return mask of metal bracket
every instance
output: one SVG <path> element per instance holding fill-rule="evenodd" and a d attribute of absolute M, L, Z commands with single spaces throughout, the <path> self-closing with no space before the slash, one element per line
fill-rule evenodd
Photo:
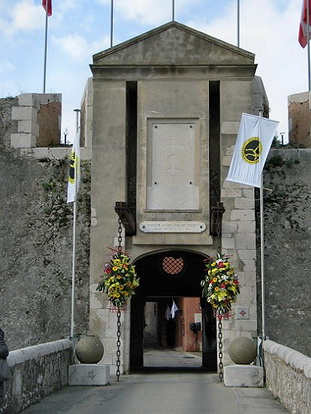
<path fill-rule="evenodd" d="M 126 235 L 128 236 L 132 236 L 136 234 L 136 222 L 130 210 L 127 206 L 127 202 L 117 201 L 115 205 L 115 211 L 118 215 L 125 229 Z"/>
<path fill-rule="evenodd" d="M 216 205 L 211 207 L 210 228 L 210 232 L 212 236 L 219 237 L 221 236 L 222 218 L 223 215 L 225 211 L 225 209 L 222 202 L 217 202 Z"/>

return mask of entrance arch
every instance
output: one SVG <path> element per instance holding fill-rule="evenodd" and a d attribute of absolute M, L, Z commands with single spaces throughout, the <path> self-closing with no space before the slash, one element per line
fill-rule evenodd
<path fill-rule="evenodd" d="M 166 298 L 190 298 L 192 297 L 201 298 L 202 289 L 199 282 L 205 277 L 204 255 L 189 250 L 173 249 L 159 251 L 139 258 L 135 262 L 136 270 L 137 274 L 140 279 L 140 285 L 135 294 L 131 300 L 131 321 L 130 344 L 130 370 L 141 369 L 145 366 L 143 357 L 144 349 L 144 310 L 146 302 L 150 300 L 162 302 Z M 216 355 L 216 320 L 213 314 L 211 306 L 204 300 L 201 300 L 202 320 L 202 367 L 207 370 L 216 371 L 217 358 Z"/>

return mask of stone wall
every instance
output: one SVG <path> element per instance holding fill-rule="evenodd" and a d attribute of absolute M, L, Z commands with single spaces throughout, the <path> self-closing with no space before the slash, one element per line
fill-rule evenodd
<path fill-rule="evenodd" d="M 311 411 L 311 359 L 302 354 L 284 346 L 278 344 L 269 340 L 264 342 L 264 354 L 266 377 L 266 384 L 268 389 L 275 397 L 279 399 L 283 406 L 292 414 L 309 414 Z"/>
<path fill-rule="evenodd" d="M 42 146 L 40 147 L 56 146 L 60 145 L 61 107 L 61 94 L 30 94 L 23 94 L 18 96 L 18 105 L 12 107 L 12 118 L 17 124 L 16 132 L 11 134 L 11 146 L 16 148 Z"/>
<path fill-rule="evenodd" d="M 266 335 L 272 340 L 294 349 L 306 355 L 311 357 L 310 338 L 311 314 L 309 284 L 311 264 L 310 246 L 311 236 L 311 180 L 311 149 L 275 149 L 270 151 L 264 174 L 264 222 L 265 244 L 266 330 Z M 260 306 L 260 281 L 258 277 L 258 302 Z M 258 313 L 260 319 L 261 309 Z M 259 268 L 257 274 L 260 275 Z"/>
<path fill-rule="evenodd" d="M 222 252 L 226 253 L 234 263 L 239 279 L 241 288 L 241 292 L 238 296 L 237 301 L 232 307 L 231 313 L 232 317 L 223 321 L 223 340 L 225 349 L 224 358 L 225 365 L 232 363 L 230 359 L 227 351 L 231 342 L 241 336 L 256 340 L 257 334 L 256 272 L 256 240 L 254 236 L 255 232 L 255 213 L 254 190 L 252 187 L 224 180 L 221 197 L 226 209 L 223 217 L 222 230 Z M 233 146 L 227 148 L 223 161 L 223 166 L 229 168 L 231 162 L 233 151 Z M 238 128 L 238 123 L 236 123 L 236 133 Z"/>
<path fill-rule="evenodd" d="M 0 153 L 0 232 L 1 236 L 0 251 L 0 312 L 1 318 L 0 325 L 5 332 L 8 345 L 11 350 L 68 337 L 70 333 L 71 309 L 72 247 L 72 204 L 66 204 L 66 194 L 69 159 L 65 156 L 71 149 L 63 149 L 63 156 L 55 160 L 53 152 L 44 147 L 44 152 L 23 154 L 23 149 L 13 149 L 8 146 L 8 135 L 15 130 L 10 117 L 15 100 L 1 100 L 0 105 L 1 120 Z M 77 205 L 78 209 L 77 228 L 77 248 L 75 330 L 75 334 L 86 334 L 88 329 L 89 299 L 89 239 L 90 205 L 90 162 L 85 160 L 82 164 L 82 178 Z"/>
<path fill-rule="evenodd" d="M 311 148 L 311 138 L 310 133 L 311 125 L 311 121 L 310 92 L 303 92 L 296 94 L 290 95 L 288 98 L 288 107 L 289 129 L 289 142 L 297 146 Z"/>
<path fill-rule="evenodd" d="M 58 390 L 67 385 L 68 381 L 68 368 L 71 363 L 72 353 L 72 343 L 68 340 L 59 340 L 59 341 L 42 344 L 10 352 L 8 361 L 12 375 L 11 380 L 4 383 L 5 389 L 5 397 L 2 406 L 0 404 L 0 412 L 4 414 L 18 413 L 24 410 L 29 406 L 34 404 L 53 392 Z"/>

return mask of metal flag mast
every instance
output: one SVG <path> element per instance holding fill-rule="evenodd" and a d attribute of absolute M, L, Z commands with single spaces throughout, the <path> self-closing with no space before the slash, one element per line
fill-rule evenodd
<path fill-rule="evenodd" d="M 75 179 L 74 183 L 75 187 L 75 195 L 73 209 L 73 231 L 72 254 L 72 278 L 71 301 L 71 324 L 70 337 L 73 341 L 74 335 L 74 328 L 75 298 L 75 284 L 76 262 L 76 232 L 77 210 L 77 176 L 78 172 L 76 165 L 75 174 Z M 74 112 L 76 112 L 76 134 L 78 133 L 79 125 L 79 117 L 80 109 L 74 109 Z"/>
<path fill-rule="evenodd" d="M 237 46 L 240 47 L 240 0 L 237 0 Z"/>
<path fill-rule="evenodd" d="M 310 93 L 311 89 L 311 80 L 310 61 L 310 46 L 309 42 L 310 38 L 310 0 L 306 0 L 307 8 L 306 7 L 307 13 L 307 41 L 308 59 L 308 90 Z"/>
<path fill-rule="evenodd" d="M 111 0 L 111 19 L 110 36 L 110 47 L 113 47 L 113 25 L 114 21 L 113 16 L 114 5 L 114 2 L 115 1 Z"/>
<path fill-rule="evenodd" d="M 46 75 L 47 57 L 47 44 L 48 26 L 48 7 L 46 4 L 45 22 L 45 33 L 44 52 L 44 60 L 43 79 L 43 93 L 45 93 L 46 89 Z"/>
<path fill-rule="evenodd" d="M 262 334 L 261 342 L 258 343 L 260 361 L 262 366 L 264 366 L 263 355 L 262 348 L 263 342 L 266 338 L 266 331 L 265 324 L 266 326 L 265 303 L 265 286 L 264 251 L 264 209 L 263 190 L 264 192 L 263 183 L 263 169 L 260 176 L 260 255 L 261 263 L 260 267 L 261 277 L 261 312 Z M 262 117 L 263 115 L 263 111 L 259 109 L 259 116 Z"/>
<path fill-rule="evenodd" d="M 175 0 L 172 0 L 172 21 L 175 21 Z"/>

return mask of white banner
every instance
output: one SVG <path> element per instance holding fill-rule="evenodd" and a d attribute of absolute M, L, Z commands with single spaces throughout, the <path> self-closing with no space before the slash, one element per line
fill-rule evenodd
<path fill-rule="evenodd" d="M 76 201 L 76 196 L 78 192 L 80 183 L 80 129 L 78 129 L 73 143 L 70 161 L 69 176 L 68 176 L 67 199 L 67 203 Z"/>
<path fill-rule="evenodd" d="M 239 131 L 228 175 L 226 179 L 230 181 L 248 185 L 256 187 L 260 187 L 261 175 L 264 165 L 278 126 L 279 122 L 271 120 L 270 119 L 243 113 L 241 119 Z"/>

